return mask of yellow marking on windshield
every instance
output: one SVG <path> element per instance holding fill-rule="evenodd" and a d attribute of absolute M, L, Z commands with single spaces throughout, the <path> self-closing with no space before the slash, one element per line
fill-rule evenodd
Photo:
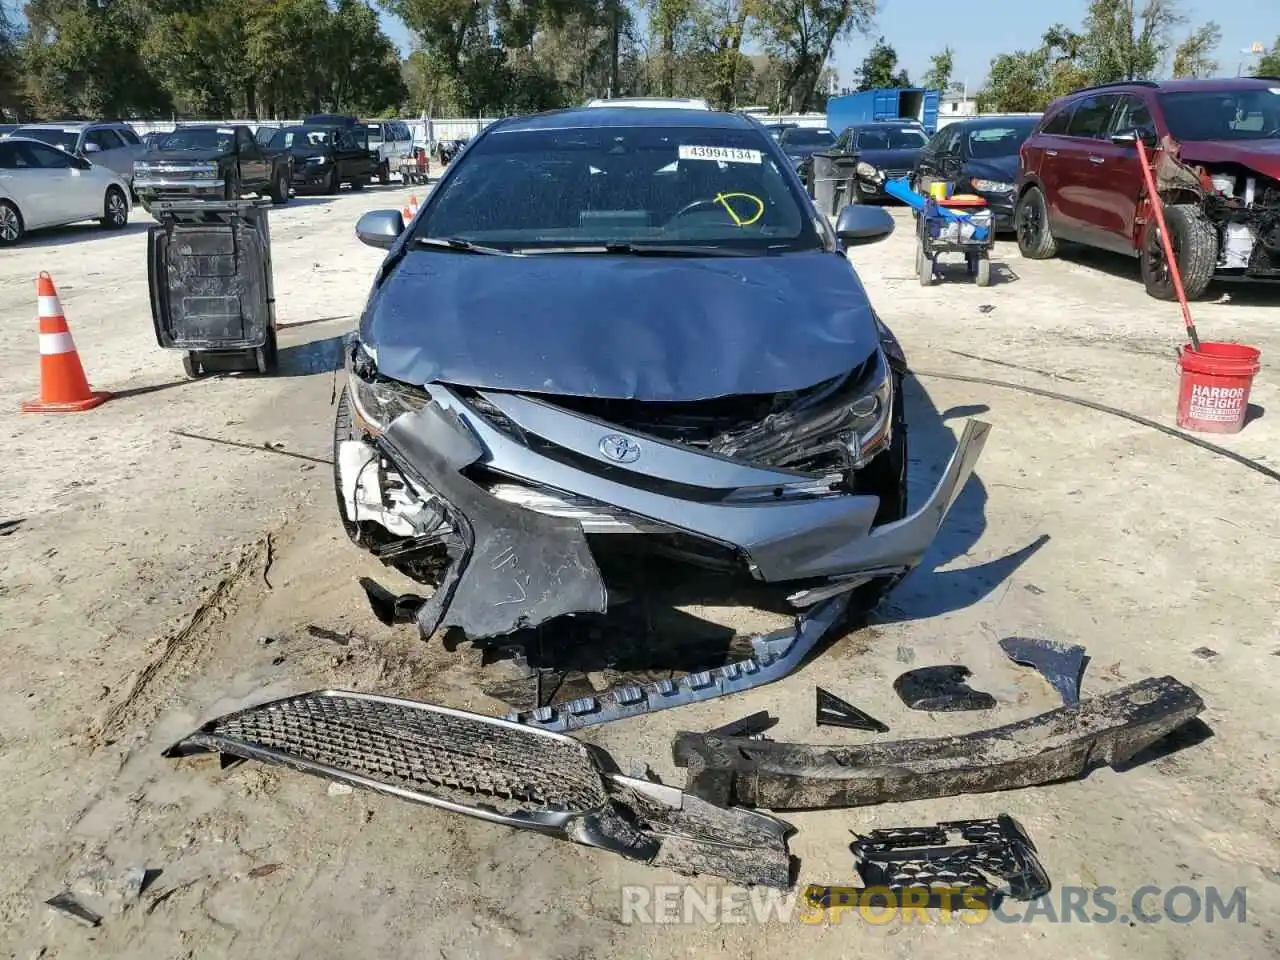
<path fill-rule="evenodd" d="M 753 224 L 761 218 L 765 209 L 764 201 L 758 196 L 743 192 L 733 192 L 729 193 L 718 193 L 714 199 L 721 204 L 738 227 L 745 227 Z M 728 202 L 732 198 L 744 198 L 756 204 L 756 212 L 748 218 L 744 218 L 737 212 L 732 204 Z"/>

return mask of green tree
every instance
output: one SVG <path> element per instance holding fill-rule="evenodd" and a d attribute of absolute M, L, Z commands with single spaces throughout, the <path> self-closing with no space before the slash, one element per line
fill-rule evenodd
<path fill-rule="evenodd" d="M 1043 110 L 1050 98 L 1048 77 L 1049 67 L 1047 50 L 1043 47 L 1032 51 L 1017 51 L 1011 54 L 1000 54 L 991 61 L 986 86 L 977 95 L 977 105 L 980 112 L 1034 112 Z"/>
<path fill-rule="evenodd" d="M 856 71 L 858 91 L 910 86 L 907 71 L 897 69 L 898 58 L 895 49 L 887 43 L 884 37 L 880 37 L 875 43 Z"/>
<path fill-rule="evenodd" d="M 8 116 L 17 117 L 21 111 L 21 68 L 19 56 L 19 43 L 20 33 L 17 25 L 10 17 L 4 5 L 0 2 L 0 119 Z"/>
<path fill-rule="evenodd" d="M 1277 38 L 1270 50 L 1262 55 L 1257 66 L 1256 75 L 1263 76 L 1280 77 L 1280 37 Z"/>
<path fill-rule="evenodd" d="M 1210 21 L 1192 32 L 1175 50 L 1172 71 L 1174 78 L 1193 77 L 1210 77 L 1218 70 L 1218 62 L 1211 56 L 1221 41 L 1221 31 L 1216 22 Z"/>
<path fill-rule="evenodd" d="M 1179 8 L 1179 0 L 1145 0 L 1139 10 L 1133 0 L 1091 0 L 1084 24 L 1082 54 L 1083 65 L 1093 83 L 1152 78 L 1157 73 L 1172 43 L 1173 30 L 1187 21 Z"/>
<path fill-rule="evenodd" d="M 952 89 L 952 76 L 954 69 L 954 51 L 949 45 L 944 47 L 942 51 L 931 56 L 930 65 L 922 80 L 922 86 L 928 89 L 935 89 L 945 93 Z"/>
<path fill-rule="evenodd" d="M 866 32 L 874 12 L 874 0 L 769 0 L 759 4 L 755 30 L 764 47 L 785 67 L 782 78 L 782 98 L 794 111 L 805 112 L 816 106 L 815 97 L 824 70 L 829 62 L 836 41 L 855 32 Z"/>

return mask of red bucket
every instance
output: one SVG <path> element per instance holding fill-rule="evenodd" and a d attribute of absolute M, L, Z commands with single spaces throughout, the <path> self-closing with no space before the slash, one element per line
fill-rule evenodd
<path fill-rule="evenodd" d="M 1244 425 L 1253 378 L 1260 370 L 1260 349 L 1240 344 L 1216 342 L 1201 342 L 1199 351 L 1195 351 L 1190 344 L 1185 344 L 1178 355 L 1181 376 L 1176 425 L 1193 431 L 1226 434 L 1239 432 Z"/>

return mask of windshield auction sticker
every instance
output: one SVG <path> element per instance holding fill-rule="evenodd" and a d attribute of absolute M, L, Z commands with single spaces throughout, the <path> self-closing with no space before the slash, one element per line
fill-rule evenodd
<path fill-rule="evenodd" d="M 678 148 L 678 159 L 683 160 L 700 160 L 759 164 L 763 161 L 761 151 L 751 149 L 681 144 Z"/>

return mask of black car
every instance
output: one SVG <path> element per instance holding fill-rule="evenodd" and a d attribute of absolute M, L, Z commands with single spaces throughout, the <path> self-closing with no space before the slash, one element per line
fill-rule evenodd
<path fill-rule="evenodd" d="M 650 592 L 659 588 L 628 577 L 644 553 L 688 571 L 668 583 L 694 582 L 709 568 L 741 588 L 752 583 L 798 610 L 796 625 L 771 636 L 767 661 L 723 665 L 724 692 L 757 685 L 790 671 L 858 594 L 879 595 L 919 562 L 973 465 L 986 428 L 970 423 L 936 489 L 909 515 L 906 498 L 905 361 L 845 255 L 844 245 L 879 241 L 894 228 L 883 209 L 851 206 L 833 228 L 815 214 L 787 156 L 751 118 L 725 112 L 604 106 L 501 119 L 486 127 L 453 162 L 409 225 L 395 209 L 367 212 L 355 227 L 362 242 L 386 250 L 355 337 L 346 346 L 347 384 L 336 409 L 334 462 L 339 519 L 354 542 L 435 590 L 430 599 L 364 583 L 373 611 L 387 622 L 414 622 L 425 638 L 451 625 L 472 641 L 501 643 L 543 623 L 548 636 L 586 629 L 581 614 L 631 611 L 618 580 Z M 703 678 L 626 686 L 594 700 L 593 721 L 691 702 L 722 681 L 714 669 Z M 538 708 L 520 717 L 536 724 L 565 723 L 563 711 Z"/>
<path fill-rule="evenodd" d="M 781 148 L 793 162 L 797 170 L 801 174 L 802 180 L 807 178 L 809 165 L 807 161 L 816 151 L 829 149 L 836 143 L 837 137 L 828 129 L 793 126 L 782 131 L 777 139 Z"/>
<path fill-rule="evenodd" d="M 807 178 L 811 195 L 824 213 L 834 214 L 847 204 L 888 198 L 882 189 L 884 181 L 908 176 L 915 167 L 917 158 L 929 139 L 920 123 L 908 120 L 870 122 L 851 126 L 843 131 L 832 148 L 814 153 L 810 161 L 811 172 Z"/>
<path fill-rule="evenodd" d="M 353 189 L 361 189 L 370 182 L 377 168 L 376 154 L 369 148 L 366 129 L 355 126 L 307 126 L 286 127 L 277 131 L 267 145 L 271 151 L 286 152 L 293 157 L 292 184 L 296 190 L 319 189 L 331 194 L 337 192 L 343 183 L 349 183 Z"/>
<path fill-rule="evenodd" d="M 784 132 L 794 128 L 798 125 L 793 122 L 775 122 L 762 125 L 765 129 L 775 141 L 779 140 Z"/>
<path fill-rule="evenodd" d="M 936 134 L 921 152 L 912 176 L 913 185 L 924 179 L 944 180 L 953 184 L 956 191 L 976 194 L 985 198 L 993 214 L 995 229 L 1002 232 L 1012 231 L 1014 194 L 1019 168 L 1019 149 L 1038 123 L 1038 117 L 1012 117 L 1008 118 L 977 118 L 950 123 Z"/>

